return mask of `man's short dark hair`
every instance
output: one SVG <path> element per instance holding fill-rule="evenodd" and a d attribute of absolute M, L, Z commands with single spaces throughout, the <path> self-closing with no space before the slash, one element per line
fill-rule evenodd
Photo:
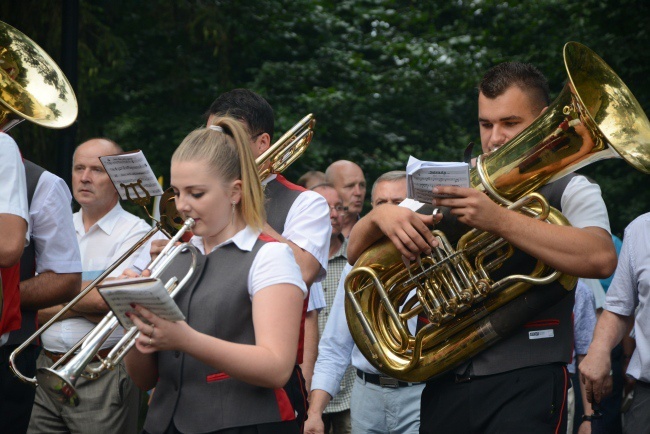
<path fill-rule="evenodd" d="M 496 98 L 501 95 L 511 86 L 516 85 L 530 97 L 540 111 L 550 104 L 550 92 L 548 82 L 546 78 L 536 67 L 531 64 L 516 62 L 504 62 L 495 66 L 485 73 L 478 86 L 479 92 L 491 99 Z"/>
<path fill-rule="evenodd" d="M 273 139 L 274 123 L 274 116 L 272 107 L 263 97 L 256 93 L 247 89 L 240 88 L 232 90 L 221 95 L 213 102 L 206 114 L 206 118 L 211 115 L 224 116 L 230 116 L 245 122 L 250 131 L 250 135 L 254 138 L 260 134 L 267 133 Z"/>

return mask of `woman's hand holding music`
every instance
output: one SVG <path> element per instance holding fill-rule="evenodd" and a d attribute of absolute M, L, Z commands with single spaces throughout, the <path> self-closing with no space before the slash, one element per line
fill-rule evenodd
<path fill-rule="evenodd" d="M 136 347 L 142 354 L 149 354 L 157 351 L 170 350 L 174 350 L 183 351 L 183 343 L 188 341 L 188 335 L 195 331 L 184 321 L 171 322 L 157 316 L 145 308 L 138 305 L 134 305 L 134 313 L 128 313 L 129 317 L 141 333 L 136 340 Z"/>

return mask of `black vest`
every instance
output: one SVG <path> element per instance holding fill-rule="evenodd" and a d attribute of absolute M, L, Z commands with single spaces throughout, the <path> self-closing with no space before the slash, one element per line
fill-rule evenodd
<path fill-rule="evenodd" d="M 25 341 L 35 332 L 37 327 L 36 318 L 36 311 L 21 309 L 22 320 L 21 321 L 21 329 L 11 332 L 7 345 L 18 345 Z M 20 282 L 34 277 L 36 272 L 35 253 L 35 245 L 33 237 L 30 237 L 29 243 L 24 249 L 20 263 Z M 45 171 L 45 169 L 27 160 L 24 160 L 26 178 L 28 205 L 30 210 L 34 193 L 41 176 Z M 38 343 L 35 339 L 32 344 L 36 345 Z M 51 218 L 57 218 L 55 215 Z"/>
<path fill-rule="evenodd" d="M 504 338 L 472 359 L 471 375 L 489 375 L 530 366 L 558 363 L 570 363 L 572 356 L 574 337 L 573 319 L 572 315 L 575 296 L 575 290 L 567 291 L 557 282 L 542 286 L 534 286 L 525 294 L 513 302 L 517 307 L 514 311 L 522 315 L 518 318 L 510 318 L 506 321 L 493 321 L 493 325 L 498 333 Z M 513 274 L 530 274 L 538 260 L 516 249 L 514 255 L 493 276 L 494 280 Z M 561 199 L 566 186 L 577 174 L 571 174 L 542 187 L 537 191 L 545 196 L 551 206 L 561 211 Z M 527 316 L 526 311 L 539 312 L 541 306 L 548 306 L 547 299 L 551 298 L 557 300 L 558 296 L 562 298 L 533 317 Z M 553 337 L 544 337 L 552 333 Z"/>
<path fill-rule="evenodd" d="M 305 189 L 289 182 L 282 176 L 278 174 L 275 179 L 266 184 L 265 189 L 265 209 L 268 223 L 274 230 L 280 234 L 284 233 L 285 222 L 291 207 L 299 195 L 305 191 Z"/>
<path fill-rule="evenodd" d="M 291 408 L 289 416 L 280 410 L 289 402 L 283 389 L 277 390 L 256 386 L 234 379 L 186 354 L 172 351 L 158 352 L 159 378 L 144 428 L 148 433 L 163 433 L 172 421 L 182 433 L 203 433 L 234 427 L 289 420 L 296 418 Z M 258 239 L 251 252 L 242 251 L 233 244 L 228 244 L 205 256 L 201 256 L 199 266 L 193 278 L 175 299 L 190 326 L 196 330 L 232 342 L 247 344 L 255 344 L 252 317 L 252 306 L 247 286 L 248 272 L 259 250 L 265 243 Z M 161 278 L 164 282 L 171 276 L 184 276 L 189 263 L 189 254 L 185 253 L 180 256 Z"/>

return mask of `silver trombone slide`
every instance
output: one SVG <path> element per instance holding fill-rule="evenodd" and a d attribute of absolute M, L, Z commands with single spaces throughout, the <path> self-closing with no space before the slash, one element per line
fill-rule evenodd
<path fill-rule="evenodd" d="M 154 234 L 161 229 L 158 225 L 154 227 L 108 268 L 95 279 L 61 310 L 42 326 L 29 339 L 24 342 L 10 354 L 9 361 L 10 368 L 19 379 L 27 383 L 37 386 L 37 379 L 24 376 L 15 365 L 15 357 L 29 345 L 54 323 L 58 321 L 69 309 L 77 303 L 117 268 L 123 262 L 150 239 Z M 110 319 L 107 315 L 85 337 L 76 343 L 66 355 L 57 361 L 51 368 L 54 369 L 67 360 L 70 354 L 72 354 L 97 330 L 99 325 L 105 325 Z"/>
<path fill-rule="evenodd" d="M 102 326 L 96 326 L 94 330 L 89 333 L 90 339 L 83 339 L 83 348 L 70 359 L 66 365 L 58 370 L 54 367 L 38 369 L 36 375 L 38 383 L 54 400 L 70 406 L 77 407 L 80 401 L 75 385 L 80 376 L 90 374 L 90 378 L 115 365 L 108 358 L 102 361 L 101 365 L 95 369 L 89 369 L 88 365 L 96 356 L 102 345 L 119 325 L 119 321 L 111 311 L 101 322 Z M 175 236 L 170 240 L 161 253 L 151 265 L 152 277 L 158 277 L 169 263 L 185 248 L 192 248 L 192 264 L 182 283 L 186 282 L 191 277 L 195 270 L 198 255 L 195 248 L 187 243 L 176 247 L 174 245 L 184 234 L 194 226 L 194 220 L 189 217 Z M 181 289 L 181 285 L 175 285 L 173 296 Z M 163 260 L 164 267 L 157 264 Z M 70 351 L 63 357 L 69 357 Z"/>

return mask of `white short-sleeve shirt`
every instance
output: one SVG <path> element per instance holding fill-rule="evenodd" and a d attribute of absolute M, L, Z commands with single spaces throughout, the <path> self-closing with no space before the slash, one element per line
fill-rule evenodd
<path fill-rule="evenodd" d="M 21 156 L 15 141 L 5 133 L 0 132 L 0 214 L 11 214 L 21 217 L 29 224 L 29 219 L 27 193 L 25 171 Z M 26 236 L 26 244 L 29 240 L 29 229 Z"/>
<path fill-rule="evenodd" d="M 83 224 L 82 211 L 74 213 L 73 220 L 82 261 L 82 279 L 86 281 L 95 279 L 146 234 L 151 229 L 142 219 L 124 210 L 119 203 L 86 232 Z M 48 350 L 54 352 L 66 352 L 96 325 L 85 318 L 79 317 L 60 321 L 55 323 L 42 334 L 43 346 Z M 119 327 L 101 347 L 109 348 L 115 345 L 124 333 L 123 328 Z M 124 269 L 130 267 L 138 252 L 132 255 L 112 272 L 108 277 L 118 277 Z"/>

